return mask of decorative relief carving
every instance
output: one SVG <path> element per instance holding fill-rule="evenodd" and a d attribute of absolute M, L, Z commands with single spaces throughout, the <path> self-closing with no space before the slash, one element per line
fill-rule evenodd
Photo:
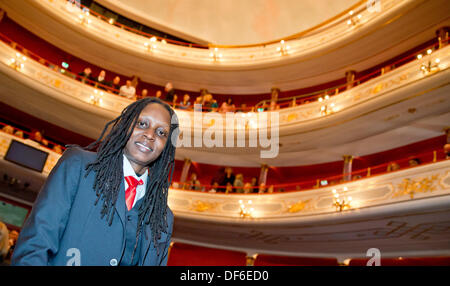
<path fill-rule="evenodd" d="M 311 203 L 311 199 L 307 199 L 309 200 L 303 200 L 305 201 L 299 200 L 298 202 L 288 206 L 287 212 L 292 213 L 296 213 L 302 211 L 306 209 L 311 209 L 312 207 Z"/>
<path fill-rule="evenodd" d="M 305 229 L 303 233 L 291 232 L 292 233 L 277 234 L 253 229 L 246 233 L 239 234 L 239 239 L 261 242 L 265 244 L 275 245 L 280 244 L 291 244 L 311 242 L 318 243 L 344 242 L 355 241 L 364 241 L 378 239 L 395 239 L 399 238 L 416 241 L 419 240 L 442 240 L 446 238 L 450 238 L 450 221 L 438 222 L 430 222 L 415 224 L 411 224 L 401 221 L 389 221 L 384 225 L 372 228 L 363 227 L 360 229 L 355 229 L 351 231 L 330 231 L 317 232 L 314 227 L 309 230 Z"/>
<path fill-rule="evenodd" d="M 401 184 L 398 185 L 398 190 L 393 194 L 393 198 L 401 196 L 409 195 L 412 200 L 416 193 L 422 193 L 431 192 L 437 189 L 434 183 L 438 181 L 439 175 L 433 175 L 429 178 L 427 177 L 417 181 L 412 179 L 408 178 L 403 179 Z"/>
<path fill-rule="evenodd" d="M 194 204 L 193 202 L 191 209 L 198 212 L 203 212 L 215 210 L 218 205 L 218 203 L 205 202 L 203 201 L 197 200 Z"/>
<path fill-rule="evenodd" d="M 322 47 L 323 43 L 329 43 L 340 37 L 344 37 L 351 32 L 346 21 L 341 21 L 335 19 L 329 23 L 333 23 L 330 29 L 323 29 L 306 37 L 300 37 L 290 40 L 291 51 L 295 51 L 295 53 L 301 53 L 308 49 Z M 82 27 L 86 29 L 91 33 L 102 36 L 114 35 L 121 45 L 128 45 L 132 41 L 135 47 L 143 47 L 140 43 L 145 37 L 99 20 L 92 14 L 89 18 L 89 26 L 85 23 Z M 243 48 L 226 48 L 224 56 L 227 62 L 232 62 L 241 61 L 256 53 L 252 61 L 259 60 L 265 60 L 268 58 L 278 57 L 279 54 L 274 47 L 278 47 L 279 43 L 272 43 L 268 45 L 262 44 L 251 47 Z M 173 45 L 168 45 L 158 53 L 162 56 L 169 54 L 176 58 L 180 56 L 184 52 L 188 51 L 189 60 L 199 61 L 205 63 L 209 63 L 208 50 L 204 49 L 197 49 Z M 60 17 L 70 18 L 78 22 L 79 9 L 67 9 L 67 0 L 59 0 L 49 5 L 44 1 L 38 1 L 44 8 Z M 365 2 L 361 2 L 359 6 L 365 19 L 360 24 L 368 23 L 372 20 L 380 17 L 381 13 L 371 13 L 367 11 Z M 383 11 L 386 12 L 396 6 L 401 6 L 405 1 L 393 0 L 384 0 L 383 5 Z"/>

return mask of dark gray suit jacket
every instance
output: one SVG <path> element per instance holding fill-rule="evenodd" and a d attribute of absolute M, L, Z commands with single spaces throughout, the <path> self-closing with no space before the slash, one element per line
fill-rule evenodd
<path fill-rule="evenodd" d="M 126 212 L 124 182 L 122 181 L 118 198 L 116 203 L 113 222 L 111 226 L 105 218 L 101 218 L 101 200 L 94 206 L 97 197 L 93 188 L 95 177 L 95 172 L 91 172 L 85 178 L 85 166 L 96 159 L 96 153 L 83 150 L 79 148 L 71 148 L 66 150 L 48 177 L 37 198 L 30 215 L 21 231 L 12 258 L 12 265 L 96 265 L 103 266 L 119 264 L 125 248 L 125 235 L 124 226 Z M 168 227 L 165 234 L 163 231 L 156 247 L 153 242 L 150 226 L 145 225 L 149 239 L 145 239 L 145 235 L 141 236 L 142 242 L 139 265 L 166 265 L 173 224 L 173 214 L 168 207 L 167 212 Z M 160 255 L 157 255 L 157 247 Z"/>

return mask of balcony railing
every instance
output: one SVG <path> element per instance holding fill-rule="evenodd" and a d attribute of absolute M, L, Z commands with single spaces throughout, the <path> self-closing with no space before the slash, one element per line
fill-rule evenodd
<path fill-rule="evenodd" d="M 228 194 L 263 194 L 280 193 L 301 191 L 324 188 L 332 186 L 338 187 L 343 184 L 351 182 L 344 179 L 350 177 L 352 181 L 356 181 L 377 176 L 408 169 L 413 167 L 408 165 L 408 161 L 413 157 L 419 159 L 421 166 L 443 161 L 447 159 L 443 149 L 422 153 L 406 158 L 372 166 L 349 173 L 344 173 L 337 175 L 322 177 L 310 180 L 305 180 L 280 184 L 266 184 L 259 186 L 226 186 L 199 184 L 195 184 L 188 182 L 172 182 L 172 189 L 203 192 L 210 192 Z M 13 139 L 28 145 L 38 148 L 50 154 L 49 155 L 42 174 L 48 175 L 56 164 L 65 148 L 51 141 L 48 146 L 44 146 L 30 139 L 31 133 L 15 128 L 11 134 L 0 131 L 0 158 L 4 157 Z M 49 148 L 58 145 L 61 151 Z M 7 125 L 0 122 L 0 127 L 2 128 Z"/>
<path fill-rule="evenodd" d="M 322 93 L 313 95 L 308 100 L 310 104 L 304 104 L 278 110 L 280 126 L 322 117 L 347 109 L 391 91 L 400 87 L 425 78 L 429 75 L 446 70 L 450 59 L 449 45 L 437 50 L 433 50 L 434 45 L 427 48 L 419 60 L 416 53 L 403 60 L 415 59 L 387 73 L 376 72 L 366 77 L 371 79 L 350 89 L 341 92 L 333 96 Z M 120 113 L 126 106 L 130 104 L 131 100 L 115 94 L 113 89 L 82 78 L 77 75 L 65 70 L 18 45 L 0 33 L 3 42 L 0 46 L 0 58 L 3 63 L 13 68 L 17 71 L 53 89 L 57 90 L 63 94 L 116 113 Z M 177 109 L 179 117 L 193 122 L 193 112 Z M 250 111 L 246 117 L 244 113 L 240 114 L 250 120 L 258 114 Z M 427 71 L 422 68 L 430 63 L 434 66 L 433 70 Z M 340 86 L 333 90 L 341 91 L 344 86 Z M 268 108 L 264 107 L 257 111 L 263 111 Z M 373 79 L 373 74 L 380 74 Z M 225 114 L 219 115 L 224 119 Z"/>

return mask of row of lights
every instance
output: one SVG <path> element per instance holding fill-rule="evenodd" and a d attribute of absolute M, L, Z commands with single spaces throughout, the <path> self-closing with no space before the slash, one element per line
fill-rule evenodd
<path fill-rule="evenodd" d="M 280 56 L 287 55 L 289 54 L 291 47 L 287 45 L 285 40 L 281 40 L 279 45 L 276 49 Z M 91 19 L 89 17 L 90 13 L 88 9 L 84 8 L 83 7 L 82 12 L 79 16 L 81 24 L 91 24 Z M 220 50 L 216 47 L 209 53 L 209 57 L 215 62 L 222 60 L 223 54 L 218 51 Z M 154 51 L 157 47 L 156 42 L 158 41 L 154 35 L 150 40 L 150 43 L 146 42 L 144 45 L 148 51 Z M 356 25 L 362 17 L 360 13 L 357 16 L 350 19 L 347 22 L 348 25 Z M 112 25 L 116 22 L 114 18 L 111 18 L 107 21 Z M 355 12 L 351 11 L 349 13 L 352 17 Z M 164 44 L 167 42 L 164 39 L 160 41 Z"/>
<path fill-rule="evenodd" d="M 278 52 L 280 56 L 287 55 L 288 55 L 291 48 L 290 46 L 286 44 L 285 40 L 281 40 L 280 42 L 280 46 L 277 47 L 276 50 Z M 215 62 L 216 62 L 222 59 L 223 55 L 224 54 L 220 53 L 218 48 L 217 47 L 213 47 L 215 48 L 209 53 L 210 58 Z"/>
<path fill-rule="evenodd" d="M 16 57 L 10 59 L 10 66 L 15 69 L 17 70 L 25 68 L 24 67 L 24 63 L 27 59 L 27 57 L 18 53 L 16 53 Z M 101 97 L 103 96 L 104 92 L 102 91 L 99 92 L 97 89 L 94 89 L 94 94 L 90 96 L 90 103 L 96 105 L 101 105 L 103 101 Z M 62 68 L 61 70 L 62 74 L 64 71 Z"/>
<path fill-rule="evenodd" d="M 148 51 L 153 51 L 157 49 L 157 43 L 158 41 L 156 37 L 154 36 L 150 38 L 150 42 L 146 42 L 145 41 L 144 46 L 147 50 Z M 162 44 L 166 44 L 167 43 L 165 39 L 162 39 L 161 42 Z"/>
<path fill-rule="evenodd" d="M 332 191 L 333 197 L 333 201 L 332 206 L 336 208 L 336 211 L 341 212 L 345 210 L 351 209 L 351 203 L 353 200 L 351 196 L 346 196 L 348 195 L 342 196 L 340 195 L 337 189 L 333 189 Z M 239 200 L 240 210 L 239 209 L 239 214 L 241 218 L 253 218 L 254 216 L 254 209 L 252 206 L 252 200 L 248 200 L 247 204 L 244 203 L 243 200 Z M 342 191 L 342 193 L 343 193 L 348 191 L 348 187 L 344 187 Z"/>

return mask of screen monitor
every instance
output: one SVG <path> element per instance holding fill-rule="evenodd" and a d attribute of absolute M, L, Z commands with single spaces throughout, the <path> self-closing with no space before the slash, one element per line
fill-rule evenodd
<path fill-rule="evenodd" d="M 11 144 L 10 144 L 4 159 L 30 169 L 40 172 L 42 172 L 49 153 L 15 140 L 12 140 Z"/>

